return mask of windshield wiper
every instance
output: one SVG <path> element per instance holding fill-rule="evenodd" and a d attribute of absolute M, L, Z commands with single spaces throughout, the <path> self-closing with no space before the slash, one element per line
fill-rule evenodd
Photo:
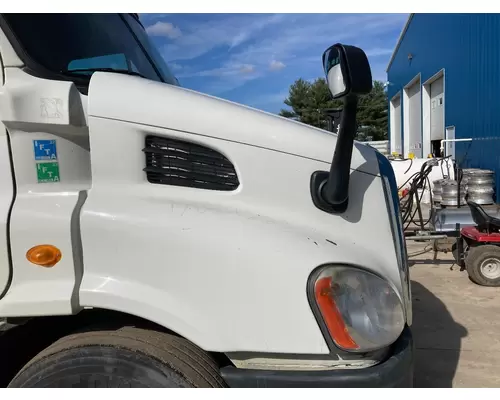
<path fill-rule="evenodd" d="M 117 69 L 111 68 L 104 67 L 100 68 L 84 68 L 68 70 L 64 70 L 60 71 L 60 73 L 65 74 L 82 76 L 81 72 L 110 72 L 124 74 L 128 75 L 137 76 L 147 79 L 145 76 L 138 72 L 133 71 L 125 69 Z"/>

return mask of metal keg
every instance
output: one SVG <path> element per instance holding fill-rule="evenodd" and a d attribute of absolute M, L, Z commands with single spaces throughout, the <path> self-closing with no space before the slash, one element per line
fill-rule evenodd
<path fill-rule="evenodd" d="M 449 180 L 446 182 L 442 183 L 441 204 L 445 206 L 458 206 L 458 191 L 459 187 L 457 181 L 453 180 Z M 465 199 L 466 191 L 465 185 L 461 183 L 460 188 L 460 205 L 465 205 L 466 203 Z"/>
<path fill-rule="evenodd" d="M 469 200 L 478 204 L 484 205 L 488 205 L 493 204 L 493 197 L 494 191 L 493 187 L 471 186 L 468 190 L 468 200 Z"/>
<path fill-rule="evenodd" d="M 478 204 L 485 205 L 493 204 L 494 186 L 494 171 L 478 169 L 468 173 L 467 187 L 467 196 L 468 200 L 475 202 Z"/>
<path fill-rule="evenodd" d="M 442 184 L 448 181 L 448 179 L 440 179 L 438 180 L 433 181 L 433 187 L 432 192 L 433 202 L 438 203 L 440 203 L 442 199 Z"/>
<path fill-rule="evenodd" d="M 493 184 L 494 176 L 494 172 L 490 170 L 484 170 L 478 169 L 473 171 L 472 171 L 467 174 L 468 178 L 468 183 L 473 184 L 486 184 L 488 183 Z"/>
<path fill-rule="evenodd" d="M 470 178 L 475 172 L 480 171 L 480 169 L 476 168 L 470 168 L 466 169 L 463 169 L 462 172 L 462 176 L 461 183 L 467 185 L 468 182 Z"/>

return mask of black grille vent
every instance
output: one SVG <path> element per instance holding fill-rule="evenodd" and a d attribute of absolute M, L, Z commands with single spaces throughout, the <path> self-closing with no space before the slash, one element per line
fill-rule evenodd
<path fill-rule="evenodd" d="M 183 141 L 153 136 L 147 136 L 145 149 L 146 159 L 146 166 L 144 170 L 147 174 L 147 178 L 150 183 L 180 186 L 212 190 L 230 191 L 236 189 L 240 184 L 234 166 L 228 159 L 218 152 L 202 146 Z"/>

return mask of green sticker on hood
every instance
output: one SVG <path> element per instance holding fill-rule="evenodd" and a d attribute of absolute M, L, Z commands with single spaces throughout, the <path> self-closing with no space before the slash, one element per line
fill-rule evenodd
<path fill-rule="evenodd" d="M 37 169 L 37 175 L 38 183 L 60 182 L 59 167 L 58 162 L 47 162 L 45 163 L 36 163 Z"/>

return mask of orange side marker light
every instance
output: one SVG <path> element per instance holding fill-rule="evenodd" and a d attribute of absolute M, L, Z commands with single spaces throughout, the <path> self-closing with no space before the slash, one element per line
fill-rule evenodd
<path fill-rule="evenodd" d="M 61 260 L 62 256 L 61 252 L 56 246 L 50 245 L 44 244 L 46 245 L 39 245 L 35 246 L 28 250 L 26 254 L 27 260 L 34 264 L 47 268 L 53 267 L 55 265 Z"/>

